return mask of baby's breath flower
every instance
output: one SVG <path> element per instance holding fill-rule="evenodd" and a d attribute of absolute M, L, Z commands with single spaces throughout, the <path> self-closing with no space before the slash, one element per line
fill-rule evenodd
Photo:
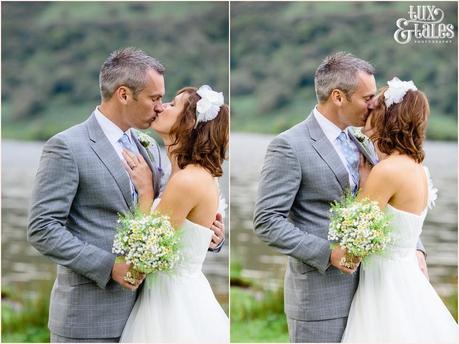
<path fill-rule="evenodd" d="M 332 246 L 339 245 L 346 248 L 348 253 L 353 256 L 363 258 L 371 254 L 377 254 L 382 252 L 390 242 L 390 229 L 389 225 L 390 221 L 389 217 L 383 213 L 379 207 L 377 202 L 366 199 L 362 200 L 357 200 L 353 195 L 346 195 L 341 201 L 333 203 L 330 210 L 331 216 L 329 229 L 328 240 L 333 241 Z"/>
<path fill-rule="evenodd" d="M 157 213 L 153 213 L 148 215 L 144 215 L 139 212 L 135 212 L 135 214 L 121 215 L 118 220 L 117 232 L 115 236 L 113 245 L 112 252 L 118 255 L 123 255 L 126 262 L 132 263 L 135 270 L 145 273 L 149 273 L 157 271 L 171 271 L 179 260 L 179 250 L 180 235 L 172 226 L 168 217 Z"/>

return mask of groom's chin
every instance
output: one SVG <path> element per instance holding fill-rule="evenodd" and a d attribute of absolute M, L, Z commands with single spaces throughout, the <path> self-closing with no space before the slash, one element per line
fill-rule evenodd
<path fill-rule="evenodd" d="M 366 120 L 368 116 L 367 115 L 363 116 L 360 120 L 356 120 L 354 124 L 352 125 L 355 127 L 361 127 L 365 126 Z"/>
<path fill-rule="evenodd" d="M 148 129 L 151 125 L 152 121 L 147 122 L 143 123 L 142 124 L 135 127 L 136 129 L 145 130 L 143 129 Z"/>

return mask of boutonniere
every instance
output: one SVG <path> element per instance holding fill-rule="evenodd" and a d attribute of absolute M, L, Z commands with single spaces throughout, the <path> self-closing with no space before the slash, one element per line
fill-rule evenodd
<path fill-rule="evenodd" d="M 377 154 L 371 141 L 369 137 L 363 133 L 360 127 L 350 127 L 349 130 L 350 136 L 351 138 L 357 146 L 359 150 L 370 163 L 374 166 L 379 162 Z"/>
<path fill-rule="evenodd" d="M 353 129 L 353 133 L 355 137 L 359 142 L 363 143 L 367 140 L 369 139 L 366 135 L 362 133 L 361 128 L 355 127 L 351 129 Z"/>
<path fill-rule="evenodd" d="M 138 132 L 138 137 L 139 141 L 142 145 L 144 148 L 148 149 L 151 144 L 153 144 L 153 139 L 148 135 L 141 132 Z"/>
<path fill-rule="evenodd" d="M 154 162 L 154 158 L 151 151 L 150 150 L 150 146 L 154 144 L 154 142 L 153 138 L 143 132 L 137 131 L 137 136 L 139 141 L 143 147 L 144 147 L 151 162 Z M 161 166 L 161 156 L 159 152 L 159 147 L 158 150 L 159 164 L 156 168 L 158 172 L 163 176 L 164 172 Z"/>

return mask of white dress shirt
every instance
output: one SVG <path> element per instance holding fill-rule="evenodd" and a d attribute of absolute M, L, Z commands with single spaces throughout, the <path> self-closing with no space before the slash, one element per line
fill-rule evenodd
<path fill-rule="evenodd" d="M 343 131 L 333 123 L 317 110 L 316 106 L 313 111 L 314 116 L 324 133 L 327 138 L 331 143 L 342 162 L 348 173 L 348 177 L 350 185 L 350 189 L 353 191 L 356 185 L 348 168 L 346 159 L 337 143 L 337 139 L 340 134 Z M 344 131 L 349 138 L 347 130 Z"/>
<path fill-rule="evenodd" d="M 95 115 L 96 119 L 105 135 L 115 150 L 118 155 L 121 161 L 126 161 L 122 155 L 122 151 L 124 148 L 121 142 L 119 141 L 122 136 L 126 133 L 129 138 L 130 142 L 132 143 L 132 147 L 136 150 L 135 154 L 139 154 L 138 148 L 132 139 L 131 128 L 124 132 L 114 123 L 104 115 L 100 111 L 97 106 L 95 110 Z M 132 195 L 135 204 L 137 200 L 137 194 L 133 183 L 127 171 L 126 172 L 130 180 L 131 197 Z"/>
<path fill-rule="evenodd" d="M 124 159 L 122 155 L 123 146 L 119 140 L 123 135 L 125 133 L 126 133 L 134 147 L 137 148 L 133 141 L 131 133 L 131 128 L 124 132 L 114 123 L 104 115 L 100 111 L 98 107 L 94 110 L 96 119 L 105 135 L 122 161 Z"/>

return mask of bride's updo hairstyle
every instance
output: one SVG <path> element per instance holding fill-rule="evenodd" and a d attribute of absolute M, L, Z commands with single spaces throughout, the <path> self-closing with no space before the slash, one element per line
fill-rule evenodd
<path fill-rule="evenodd" d="M 171 145 L 171 153 L 176 157 L 179 167 L 183 169 L 186 165 L 193 164 L 200 165 L 211 173 L 215 177 L 219 177 L 223 175 L 222 164 L 226 158 L 227 146 L 229 138 L 229 107 L 224 103 L 220 108 L 218 114 L 214 119 L 204 122 L 199 122 L 195 129 L 196 118 L 196 109 L 197 103 L 201 98 L 197 93 L 197 89 L 192 87 L 185 87 L 177 92 L 177 96 L 182 93 L 187 93 L 189 96 L 186 101 L 184 110 L 171 129 L 170 134 L 174 141 Z"/>
<path fill-rule="evenodd" d="M 384 93 L 388 89 L 387 85 L 378 92 L 379 96 L 375 107 L 372 111 L 372 115 L 370 121 L 371 126 L 374 131 L 370 138 L 377 144 L 380 151 L 386 154 L 390 154 L 397 150 L 400 154 L 405 154 L 414 159 L 417 163 L 421 163 L 424 159 L 425 155 L 422 145 L 425 138 L 427 123 L 427 119 L 430 111 L 428 100 L 423 92 L 410 90 L 406 92 L 401 102 L 390 105 L 389 108 L 386 107 Z"/>

